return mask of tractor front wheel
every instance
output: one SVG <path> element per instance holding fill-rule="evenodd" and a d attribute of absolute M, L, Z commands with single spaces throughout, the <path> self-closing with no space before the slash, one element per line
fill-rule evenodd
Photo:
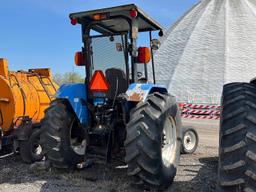
<path fill-rule="evenodd" d="M 51 165 L 57 168 L 76 168 L 77 164 L 83 161 L 85 153 L 86 145 L 86 141 L 84 138 L 84 130 L 79 124 L 78 120 L 69 103 L 65 100 L 56 100 L 51 103 L 49 108 L 45 112 L 45 116 L 42 122 L 42 128 L 41 141 L 46 158 L 50 161 Z"/>
<path fill-rule="evenodd" d="M 176 170 L 178 166 L 180 154 L 181 128 L 181 123 L 179 110 L 174 97 L 173 97 L 168 94 L 152 93 L 145 102 L 141 102 L 131 111 L 130 120 L 127 126 L 127 136 L 125 144 L 126 152 L 126 157 L 125 159 L 128 165 L 128 175 L 133 176 L 140 185 L 147 187 L 161 189 L 167 188 L 172 182 L 176 174 Z"/>
<path fill-rule="evenodd" d="M 40 141 L 41 128 L 39 127 L 37 128 L 33 128 L 31 135 L 30 135 L 28 140 L 23 140 L 19 141 L 19 150 L 22 160 L 26 163 L 32 163 L 37 161 L 41 161 L 43 159 L 42 148 L 39 141 Z"/>
<path fill-rule="evenodd" d="M 191 154 L 195 152 L 198 146 L 199 138 L 197 131 L 192 127 L 190 126 L 186 127 L 184 127 L 183 130 L 182 144 L 181 149 L 181 154 Z"/>

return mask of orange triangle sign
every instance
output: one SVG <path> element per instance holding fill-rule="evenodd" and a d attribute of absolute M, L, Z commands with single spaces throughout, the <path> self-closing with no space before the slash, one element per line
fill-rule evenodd
<path fill-rule="evenodd" d="M 102 71 L 101 70 L 97 70 L 95 71 L 89 86 L 90 91 L 95 92 L 107 92 L 109 89 L 109 85 Z"/>

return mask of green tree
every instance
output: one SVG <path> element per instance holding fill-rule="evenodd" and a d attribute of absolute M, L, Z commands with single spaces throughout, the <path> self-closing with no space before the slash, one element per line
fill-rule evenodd
<path fill-rule="evenodd" d="M 64 74 L 60 74 L 58 73 L 53 76 L 54 81 L 58 84 L 61 85 L 67 83 L 80 83 L 84 82 L 84 78 L 78 73 L 74 72 L 67 72 Z"/>

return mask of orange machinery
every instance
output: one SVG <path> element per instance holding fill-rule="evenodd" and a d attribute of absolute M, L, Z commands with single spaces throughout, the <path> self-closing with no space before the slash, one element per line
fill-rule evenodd
<path fill-rule="evenodd" d="M 22 71 L 12 72 L 8 70 L 8 63 L 6 59 L 0 59 L 0 130 L 1 134 L 0 141 L 0 148 L 5 145 L 10 144 L 10 141 L 17 139 L 19 142 L 18 148 L 20 148 L 20 153 L 22 153 L 22 145 L 23 145 L 25 141 L 25 148 L 32 145 L 30 139 L 34 132 L 40 133 L 39 128 L 34 131 L 34 127 L 40 128 L 40 121 L 44 116 L 44 111 L 48 106 L 50 102 L 54 99 L 54 96 L 58 88 L 58 85 L 52 81 L 52 75 L 50 69 L 30 69 L 27 71 Z M 34 160 L 27 157 L 34 154 L 26 154 L 25 161 L 27 162 L 31 162 Z M 35 144 L 39 147 L 39 143 Z M 24 154 L 20 155 L 24 157 Z"/>

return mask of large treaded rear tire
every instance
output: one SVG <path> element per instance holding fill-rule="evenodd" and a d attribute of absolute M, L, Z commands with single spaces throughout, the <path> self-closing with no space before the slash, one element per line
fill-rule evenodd
<path fill-rule="evenodd" d="M 72 168 L 76 167 L 78 163 L 82 162 L 84 158 L 84 154 L 77 154 L 71 146 L 70 136 L 71 138 L 71 131 L 73 122 L 77 122 L 76 117 L 70 105 L 64 100 L 59 99 L 54 101 L 53 101 L 49 107 L 45 112 L 45 116 L 41 123 L 43 132 L 42 133 L 40 139 L 43 149 L 43 151 L 47 158 L 50 162 L 53 167 L 64 169 Z"/>
<path fill-rule="evenodd" d="M 218 191 L 232 192 L 235 191 L 242 191 L 251 192 L 256 191 L 256 85 L 245 83 L 234 83 L 224 85 L 222 97 L 222 109 L 220 127 L 219 159 L 218 178 Z"/>
<path fill-rule="evenodd" d="M 125 159 L 128 166 L 128 175 L 133 176 L 136 180 L 136 182 L 144 187 L 163 189 L 168 187 L 172 182 L 176 174 L 176 170 L 178 166 L 180 156 L 181 134 L 181 123 L 179 110 L 174 97 L 173 97 L 168 94 L 155 93 L 150 95 L 146 101 L 138 103 L 136 107 L 130 112 L 130 120 L 127 126 L 127 137 L 125 143 L 126 155 Z M 164 165 L 162 157 L 162 146 L 164 123 L 170 117 L 174 119 L 176 126 L 176 135 L 174 139 L 175 143 L 173 152 L 170 157 L 170 164 L 168 167 Z"/>

